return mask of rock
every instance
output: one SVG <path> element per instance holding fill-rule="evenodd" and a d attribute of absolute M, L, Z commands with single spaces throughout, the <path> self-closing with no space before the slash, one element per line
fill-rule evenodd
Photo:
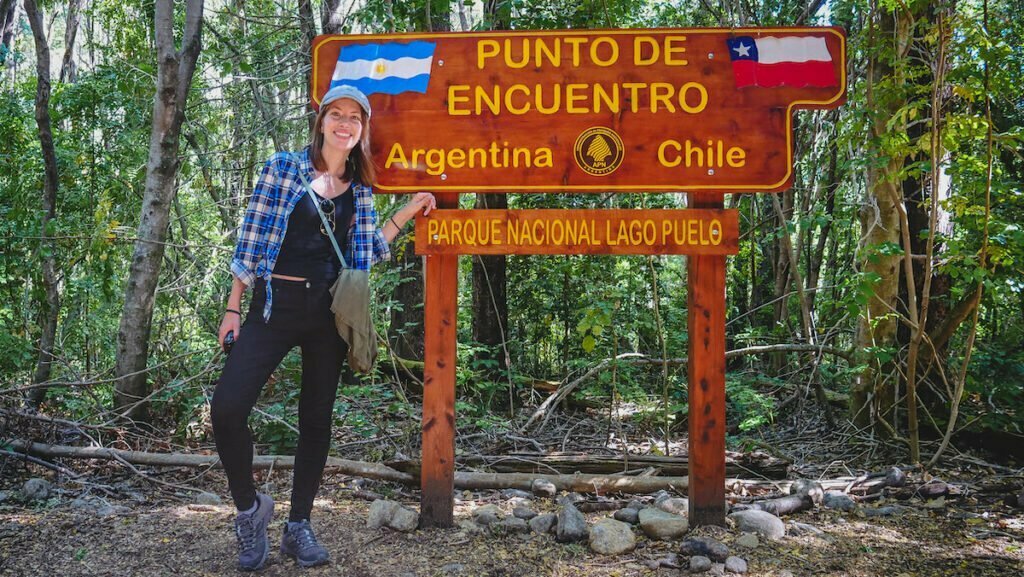
<path fill-rule="evenodd" d="M 923 507 L 927 509 L 943 509 L 946 505 L 945 498 L 946 497 L 942 496 L 935 499 L 930 500 L 924 503 Z"/>
<path fill-rule="evenodd" d="M 571 492 L 561 497 L 557 500 L 558 504 L 563 506 L 567 504 L 574 505 L 586 499 L 583 496 L 575 492 Z"/>
<path fill-rule="evenodd" d="M 896 515 L 900 510 L 897 506 L 883 506 L 885 507 L 869 508 L 864 508 L 862 511 L 866 517 L 877 517 Z"/>
<path fill-rule="evenodd" d="M 481 534 L 484 530 L 481 526 L 474 522 L 466 519 L 461 519 L 457 524 L 460 530 L 468 536 L 473 536 Z"/>
<path fill-rule="evenodd" d="M 376 500 L 371 505 L 368 516 L 367 527 L 372 528 L 387 527 L 404 532 L 414 531 L 418 526 L 418 514 L 414 511 L 405 507 L 397 502 L 386 500 Z"/>
<path fill-rule="evenodd" d="M 748 566 L 745 560 L 736 556 L 730 556 L 725 561 L 725 569 L 727 572 L 739 574 L 745 574 L 748 570 Z"/>
<path fill-rule="evenodd" d="M 473 520 L 481 526 L 487 526 L 501 522 L 504 518 L 497 516 L 493 511 L 486 511 L 474 516 Z"/>
<path fill-rule="evenodd" d="M 223 504 L 221 497 L 215 494 L 203 491 L 197 494 L 194 499 L 194 503 L 198 505 L 215 506 L 219 506 Z"/>
<path fill-rule="evenodd" d="M 450 563 L 441 567 L 440 570 L 443 574 L 448 575 L 458 575 L 463 573 L 465 568 L 464 564 L 458 563 Z"/>
<path fill-rule="evenodd" d="M 516 507 L 513 511 L 513 516 L 519 519 L 522 519 L 527 521 L 537 516 L 537 513 L 530 509 L 526 507 Z"/>
<path fill-rule="evenodd" d="M 649 560 L 644 563 L 649 570 L 655 571 L 662 566 L 660 560 Z"/>
<path fill-rule="evenodd" d="M 630 525 L 613 519 L 606 518 L 597 522 L 589 531 L 589 545 L 592 550 L 602 555 L 617 555 L 631 551 L 636 547 L 636 539 Z"/>
<path fill-rule="evenodd" d="M 24 500 L 29 502 L 34 501 L 44 500 L 48 498 L 52 491 L 52 484 L 47 480 L 39 478 L 33 478 L 28 480 L 23 484 L 22 491 L 22 496 Z"/>
<path fill-rule="evenodd" d="M 637 499 L 633 499 L 628 502 L 625 508 L 629 509 L 633 509 L 638 511 L 646 507 L 643 502 Z"/>
<path fill-rule="evenodd" d="M 531 519 L 528 524 L 533 532 L 540 534 L 545 534 L 553 532 L 557 523 L 557 516 L 553 513 L 545 513 Z"/>
<path fill-rule="evenodd" d="M 779 572 L 778 577 L 794 577 L 793 573 L 791 571 L 787 570 L 783 570 Z"/>
<path fill-rule="evenodd" d="M 490 528 L 493 533 L 510 535 L 511 534 L 520 534 L 527 533 L 531 530 L 526 520 L 515 517 L 509 517 L 490 525 Z"/>
<path fill-rule="evenodd" d="M 540 497 L 553 497 L 557 494 L 557 489 L 555 485 L 549 481 L 542 479 L 536 479 L 532 482 L 531 489 L 533 495 Z"/>
<path fill-rule="evenodd" d="M 504 518 L 504 514 L 500 508 L 495 505 L 486 505 L 476 508 L 472 513 L 472 517 L 475 522 L 481 525 L 486 526 L 499 522 Z"/>
<path fill-rule="evenodd" d="M 856 503 L 846 494 L 840 491 L 827 491 L 824 496 L 823 503 L 826 508 L 835 509 L 848 512 L 856 509 Z"/>
<path fill-rule="evenodd" d="M 729 550 L 726 545 L 710 537 L 693 537 L 683 541 L 680 547 L 680 555 L 687 556 L 702 556 L 710 558 L 712 561 L 723 562 L 729 555 Z"/>
<path fill-rule="evenodd" d="M 513 497 L 507 501 L 509 507 L 514 509 L 520 507 L 529 508 L 533 505 L 531 499 L 526 499 L 518 497 Z"/>
<path fill-rule="evenodd" d="M 0 491 L 0 503 L 2 503 L 8 500 L 11 496 L 10 492 L 6 491 Z"/>
<path fill-rule="evenodd" d="M 712 567 L 712 561 L 707 557 L 698 555 L 690 558 L 690 572 L 695 573 L 701 573 L 709 571 Z"/>
<path fill-rule="evenodd" d="M 712 568 L 708 571 L 709 576 L 716 577 L 724 577 L 725 573 L 725 567 L 724 563 L 713 563 Z"/>
<path fill-rule="evenodd" d="M 416 511 L 400 505 L 394 512 L 394 514 L 388 526 L 400 532 L 410 532 L 415 531 L 418 527 L 419 517 Z"/>
<path fill-rule="evenodd" d="M 662 511 L 655 508 L 647 508 L 639 511 L 639 523 L 641 528 L 648 537 L 659 540 L 667 540 L 679 538 L 688 530 L 688 522 L 687 518 Z"/>
<path fill-rule="evenodd" d="M 824 491 L 821 484 L 815 481 L 804 479 L 799 479 L 790 485 L 789 492 L 790 495 L 806 495 L 810 497 L 815 506 L 820 506 L 824 498 Z"/>
<path fill-rule="evenodd" d="M 654 502 L 655 506 L 659 502 L 666 499 L 673 497 L 668 491 L 664 490 L 660 490 L 654 494 Z"/>
<path fill-rule="evenodd" d="M 738 530 L 743 531 L 753 532 L 766 539 L 773 541 L 781 539 L 785 534 L 785 526 L 781 519 L 767 512 L 756 510 L 748 510 L 732 513 L 727 517 L 735 522 Z"/>
<path fill-rule="evenodd" d="M 924 500 L 934 499 L 949 494 L 949 487 L 946 483 L 939 481 L 933 481 L 920 486 L 916 489 L 914 496 L 918 497 Z"/>
<path fill-rule="evenodd" d="M 653 561 L 658 564 L 652 569 L 656 569 L 659 567 L 675 568 L 677 569 L 681 567 L 680 563 L 680 559 L 678 555 L 674 553 L 668 553 L 670 554 Z"/>
<path fill-rule="evenodd" d="M 268 481 L 262 484 L 260 488 L 260 492 L 269 495 L 273 495 L 276 491 L 276 484 Z"/>
<path fill-rule="evenodd" d="M 91 495 L 83 495 L 72 501 L 70 506 L 83 512 L 101 517 L 109 517 L 126 511 L 126 507 L 117 507 L 113 506 L 104 499 Z"/>
<path fill-rule="evenodd" d="M 906 473 L 898 467 L 894 466 L 887 471 L 885 478 L 886 486 L 893 487 L 902 487 L 906 484 L 907 478 Z"/>
<path fill-rule="evenodd" d="M 755 533 L 743 533 L 734 541 L 737 546 L 747 549 L 756 549 L 759 545 L 759 539 Z"/>
<path fill-rule="evenodd" d="M 501 497 L 507 500 L 515 498 L 525 499 L 529 500 L 533 495 L 530 493 L 522 490 L 516 489 L 506 489 L 501 491 Z"/>
<path fill-rule="evenodd" d="M 656 503 L 655 506 L 659 509 L 666 512 L 684 516 L 688 516 L 688 499 L 684 498 L 667 498 Z"/>
<path fill-rule="evenodd" d="M 794 535 L 804 535 L 809 534 L 817 536 L 824 535 L 823 531 L 812 525 L 799 522 L 790 522 L 788 525 L 791 533 Z"/>
<path fill-rule="evenodd" d="M 637 509 L 629 508 L 626 508 L 615 511 L 613 515 L 613 519 L 633 525 L 637 524 L 639 517 L 639 512 Z"/>
<path fill-rule="evenodd" d="M 566 502 L 557 515 L 556 540 L 563 543 L 582 541 L 588 537 L 588 532 L 585 518 L 579 510 L 572 504 Z"/>

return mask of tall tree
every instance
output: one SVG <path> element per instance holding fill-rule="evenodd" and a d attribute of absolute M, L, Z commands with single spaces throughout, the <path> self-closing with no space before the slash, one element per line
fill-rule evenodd
<path fill-rule="evenodd" d="M 50 53 L 42 13 L 35 0 L 24 0 L 25 10 L 33 33 L 37 60 L 37 87 L 35 101 L 35 114 L 44 165 L 40 251 L 42 255 L 42 282 L 45 293 L 45 304 L 41 308 L 41 334 L 39 342 L 39 356 L 33 376 L 33 383 L 38 384 L 44 383 L 50 379 L 54 347 L 60 308 L 58 277 L 54 247 L 49 239 L 56 208 L 58 188 L 58 170 L 49 107 L 51 89 L 50 74 Z M 40 387 L 30 390 L 29 403 L 37 407 L 45 395 L 45 388 Z"/>
<path fill-rule="evenodd" d="M 154 20 L 157 60 L 156 94 L 154 100 L 153 119 L 141 216 L 127 282 L 124 307 L 120 323 L 117 342 L 115 408 L 124 415 L 133 419 L 146 419 L 144 400 L 148 393 L 146 369 L 155 296 L 165 247 L 179 162 L 179 137 L 187 99 L 201 47 L 202 16 L 204 0 L 187 0 L 184 31 L 180 50 L 176 50 L 174 31 L 174 0 L 156 0 Z"/>
<path fill-rule="evenodd" d="M 885 436 L 895 435 L 895 414 L 899 378 L 893 362 L 898 356 L 899 341 L 898 337 L 901 242 L 905 236 L 901 219 L 906 220 L 904 189 L 920 190 L 920 181 L 909 182 L 904 160 L 909 152 L 902 146 L 903 132 L 894 132 L 892 127 L 900 115 L 911 107 L 908 103 L 922 96 L 916 85 L 929 82 L 912 70 L 912 51 L 918 26 L 927 24 L 931 3 L 918 0 L 897 6 L 877 6 L 869 33 L 869 57 L 867 105 L 871 115 L 871 145 L 873 155 L 879 159 L 867 171 L 867 197 L 859 212 L 861 224 L 861 272 L 873 286 L 857 328 L 857 349 L 866 353 L 863 365 L 865 369 L 856 379 L 851 397 L 851 413 L 859 426 L 873 424 L 877 432 Z M 908 301 L 908 306 L 916 314 L 917 305 Z M 909 290 L 916 302 L 916 289 Z"/>
<path fill-rule="evenodd" d="M 0 0 L 0 65 L 5 64 L 8 53 L 9 54 L 14 32 L 16 28 L 15 25 L 18 14 L 18 5 L 17 0 Z"/>
<path fill-rule="evenodd" d="M 77 33 L 81 17 L 81 8 L 82 0 L 69 0 L 65 26 L 65 50 L 60 73 L 60 82 L 74 82 L 77 71 L 73 56 Z"/>

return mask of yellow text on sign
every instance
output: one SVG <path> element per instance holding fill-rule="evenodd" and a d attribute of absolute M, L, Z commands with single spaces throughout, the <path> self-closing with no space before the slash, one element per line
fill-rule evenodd
<path fill-rule="evenodd" d="M 737 243 L 737 220 L 734 211 L 716 210 L 671 210 L 663 211 L 595 210 L 570 211 L 558 210 L 489 211 L 485 210 L 464 211 L 442 210 L 417 222 L 417 251 L 421 253 L 502 254 L 733 254 Z"/>

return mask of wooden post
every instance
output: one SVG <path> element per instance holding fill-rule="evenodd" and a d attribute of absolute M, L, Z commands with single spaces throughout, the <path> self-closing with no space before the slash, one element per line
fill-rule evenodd
<path fill-rule="evenodd" d="M 688 315 L 689 353 L 688 376 L 689 412 L 689 518 L 691 525 L 725 525 L 725 256 L 689 255 L 688 260 Z M 723 208 L 723 198 L 721 193 L 689 193 L 689 208 Z"/>
<path fill-rule="evenodd" d="M 424 349 L 424 386 L 422 416 L 421 504 L 420 527 L 453 527 L 455 445 L 455 390 L 458 275 L 458 254 L 426 256 L 425 274 Z M 437 194 L 437 207 L 442 208 L 458 208 L 458 193 Z M 421 226 L 417 218 L 417 227 Z"/>

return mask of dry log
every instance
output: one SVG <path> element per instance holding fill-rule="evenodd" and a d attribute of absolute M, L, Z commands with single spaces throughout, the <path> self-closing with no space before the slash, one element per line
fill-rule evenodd
<path fill-rule="evenodd" d="M 777 516 L 786 515 L 805 510 L 811 509 L 814 505 L 811 496 L 804 493 L 772 499 L 754 502 L 750 508 L 762 510 Z"/>
<path fill-rule="evenodd" d="M 512 488 L 530 491 L 534 479 L 543 479 L 551 482 L 560 490 L 588 493 L 652 493 L 663 489 L 684 492 L 688 486 L 687 477 L 634 477 L 618 475 L 559 475 L 516 473 L 506 474 L 455 472 L 455 484 L 457 488 L 475 490 Z M 77 458 L 125 461 L 130 463 L 157 466 L 209 467 L 220 465 L 217 455 L 196 455 L 175 453 L 161 454 L 92 447 L 61 446 L 15 440 L 10 443 L 11 450 L 21 453 L 52 458 Z M 382 464 L 348 460 L 330 457 L 326 467 L 344 474 L 419 486 L 419 477 L 392 469 Z M 289 456 L 255 456 L 253 466 L 257 469 L 288 469 L 294 467 L 294 458 Z"/>
<path fill-rule="evenodd" d="M 653 469 L 661 476 L 686 476 L 688 472 L 688 458 L 649 455 L 603 456 L 575 453 L 549 453 L 513 452 L 506 455 L 485 456 L 464 456 L 457 459 L 459 465 L 471 468 L 483 468 L 500 473 L 513 472 L 555 474 L 585 473 L 590 474 L 617 474 L 626 470 Z M 762 452 L 757 451 L 750 453 L 726 452 L 726 475 L 734 477 L 762 477 L 766 479 L 785 479 L 788 475 L 790 463 Z M 410 461 L 385 463 L 391 468 L 411 473 L 419 464 Z"/>

